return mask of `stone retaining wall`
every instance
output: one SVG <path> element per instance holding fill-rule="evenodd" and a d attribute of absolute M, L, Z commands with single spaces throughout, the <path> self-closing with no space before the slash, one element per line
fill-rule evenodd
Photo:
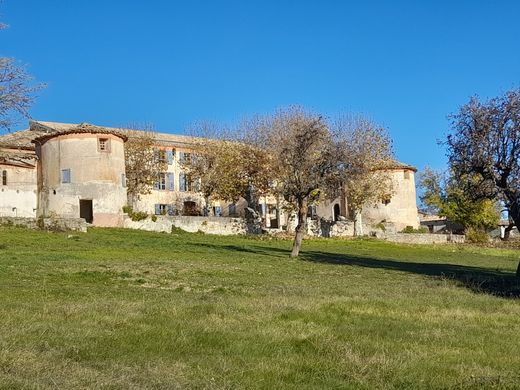
<path fill-rule="evenodd" d="M 171 233 L 173 227 L 181 229 L 188 232 L 202 232 L 207 234 L 230 235 L 246 234 L 249 232 L 247 223 L 244 219 L 238 218 L 216 217 L 177 216 L 173 217 L 167 216 L 157 216 L 154 222 L 150 217 L 141 221 L 132 221 L 129 217 L 125 217 L 122 227 L 150 231 Z"/>
<path fill-rule="evenodd" d="M 465 236 L 463 235 L 446 234 L 410 233 L 398 233 L 394 234 L 390 234 L 380 237 L 388 241 L 399 243 L 418 244 L 434 244 L 465 243 Z"/>
<path fill-rule="evenodd" d="M 40 229 L 54 231 L 72 231 L 87 232 L 87 222 L 82 218 L 34 218 L 12 217 L 0 217 L 0 225 L 4 225 L 25 227 L 31 229 Z"/>

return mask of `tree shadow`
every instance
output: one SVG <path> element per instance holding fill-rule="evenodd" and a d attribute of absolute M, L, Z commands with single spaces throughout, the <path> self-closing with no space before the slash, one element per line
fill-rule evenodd
<path fill-rule="evenodd" d="M 401 261 L 390 259 L 378 259 L 367 257 L 318 251 L 301 251 L 300 260 L 311 262 L 382 269 L 418 274 L 441 280 L 453 280 L 459 285 L 469 289 L 476 293 L 487 294 L 507 298 L 520 298 L 520 281 L 513 271 L 494 270 L 487 268 L 445 263 L 434 263 Z M 287 258 L 290 253 L 290 249 L 247 244 L 243 246 L 233 245 L 194 244 L 198 246 L 209 247 L 218 250 L 243 252 L 282 258 Z"/>
<path fill-rule="evenodd" d="M 467 288 L 476 293 L 483 293 L 508 298 L 520 298 L 520 281 L 512 271 L 493 270 L 488 268 L 477 267 L 445 263 L 410 262 L 386 259 L 376 259 L 372 258 L 328 253 L 319 251 L 307 251 L 301 254 L 302 260 L 314 262 L 382 269 L 413 273 L 430 277 L 435 279 L 446 280 L 453 280 L 463 287 Z"/>

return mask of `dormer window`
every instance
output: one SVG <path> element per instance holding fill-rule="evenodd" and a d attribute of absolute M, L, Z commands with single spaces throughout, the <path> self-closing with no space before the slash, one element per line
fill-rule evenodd
<path fill-rule="evenodd" d="M 98 148 L 100 152 L 110 152 L 110 143 L 108 138 L 98 138 Z"/>

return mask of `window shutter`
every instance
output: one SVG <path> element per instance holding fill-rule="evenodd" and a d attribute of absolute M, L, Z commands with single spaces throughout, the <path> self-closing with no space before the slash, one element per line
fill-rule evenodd
<path fill-rule="evenodd" d="M 126 180 L 126 176 L 123 172 L 121 175 L 122 188 L 123 187 L 124 189 L 127 185 Z"/>
<path fill-rule="evenodd" d="M 182 173 L 180 174 L 179 175 L 179 190 L 183 192 L 186 191 L 186 178 L 184 174 Z"/>
<path fill-rule="evenodd" d="M 70 169 L 63 169 L 62 172 L 62 183 L 69 183 L 71 182 L 71 178 Z"/>
<path fill-rule="evenodd" d="M 161 214 L 160 205 L 161 204 L 155 204 L 155 215 L 159 215 Z"/>
<path fill-rule="evenodd" d="M 167 176 L 168 184 L 168 188 L 170 191 L 174 191 L 174 174 L 172 173 L 168 173 Z"/>
<path fill-rule="evenodd" d="M 167 212 L 169 216 L 173 216 L 174 214 L 174 209 L 172 204 L 168 204 L 167 207 Z"/>
<path fill-rule="evenodd" d="M 173 154 L 172 150 L 167 150 L 167 161 L 169 165 L 173 164 Z"/>

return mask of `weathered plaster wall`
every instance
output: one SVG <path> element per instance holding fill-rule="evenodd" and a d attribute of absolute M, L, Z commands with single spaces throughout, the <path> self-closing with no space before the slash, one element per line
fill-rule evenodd
<path fill-rule="evenodd" d="M 35 168 L 25 168 L 0 164 L 0 216 L 21 217 L 35 217 L 37 205 L 37 177 Z M 7 184 L 2 186 L 2 178 L 1 174 L 4 169 L 7 173 Z"/>
<path fill-rule="evenodd" d="M 79 199 L 93 200 L 93 224 L 97 226 L 119 226 L 122 222 L 122 208 L 127 202 L 126 188 L 123 186 L 122 175 L 125 171 L 124 150 L 124 142 L 118 137 L 107 134 L 86 134 L 82 133 L 58 136 L 47 141 L 38 149 L 41 161 L 40 204 L 40 215 L 50 216 L 54 215 L 69 218 L 76 218 L 80 216 Z M 98 151 L 98 139 L 100 138 L 110 138 L 110 152 Z M 70 183 L 62 183 L 62 169 L 70 169 Z"/>
<path fill-rule="evenodd" d="M 375 206 L 367 207 L 363 210 L 362 215 L 364 222 L 369 223 L 378 223 L 384 220 L 395 225 L 397 230 L 403 230 L 407 225 L 418 229 L 419 223 L 418 213 L 416 203 L 416 194 L 414 172 L 410 169 L 397 169 L 389 172 L 392 178 L 394 189 L 394 193 L 391 198 L 390 203 L 386 205 L 381 202 Z"/>

